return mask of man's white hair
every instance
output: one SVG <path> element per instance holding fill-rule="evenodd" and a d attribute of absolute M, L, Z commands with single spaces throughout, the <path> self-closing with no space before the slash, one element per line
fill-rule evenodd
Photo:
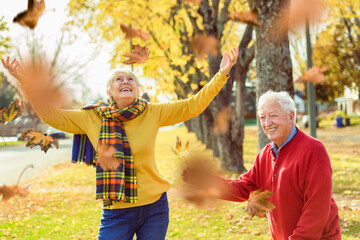
<path fill-rule="evenodd" d="M 296 109 L 294 101 L 288 93 L 288 92 L 283 91 L 277 92 L 271 91 L 273 90 L 269 90 L 263 94 L 259 97 L 258 104 L 258 109 L 257 107 L 258 113 L 259 113 L 264 104 L 273 101 L 278 102 L 282 109 L 287 113 L 294 112 L 294 124 L 296 124 Z"/>

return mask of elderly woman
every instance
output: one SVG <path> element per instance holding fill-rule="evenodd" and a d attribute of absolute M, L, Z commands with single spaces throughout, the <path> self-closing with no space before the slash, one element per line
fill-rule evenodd
<path fill-rule="evenodd" d="M 220 71 L 195 95 L 188 99 L 166 103 L 149 103 L 139 98 L 139 94 L 141 86 L 136 76 L 131 71 L 123 70 L 115 72 L 108 84 L 107 92 L 109 99 L 105 101 L 95 101 L 79 110 L 61 110 L 54 107 L 46 107 L 33 101 L 27 89 L 23 89 L 34 109 L 44 122 L 55 128 L 74 134 L 73 153 L 73 162 L 85 164 L 96 167 L 96 199 L 101 199 L 103 203 L 103 211 L 99 233 L 99 239 L 132 239 L 136 233 L 137 239 L 156 240 L 165 238 L 169 220 L 168 202 L 166 193 L 170 186 L 169 182 L 159 174 L 155 161 L 154 152 L 156 136 L 159 128 L 185 121 L 198 115 L 205 109 L 226 83 L 229 71 L 235 63 L 238 56 L 238 49 L 232 48 L 231 54 L 225 53 L 220 65 Z M 98 150 L 103 146 L 109 146 L 109 149 L 115 149 L 114 156 L 121 164 L 115 169 L 105 169 L 97 163 Z M 16 60 L 10 61 L 8 57 L 6 61 L 2 60 L 3 64 L 15 78 L 21 79 L 19 75 L 22 69 Z"/>

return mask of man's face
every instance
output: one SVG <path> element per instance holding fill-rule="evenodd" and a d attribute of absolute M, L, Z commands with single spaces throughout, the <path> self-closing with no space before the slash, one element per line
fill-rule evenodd
<path fill-rule="evenodd" d="M 272 141 L 279 147 L 281 147 L 287 138 L 290 134 L 293 128 L 294 124 L 294 112 L 286 113 L 282 108 L 279 103 L 273 100 L 266 103 L 260 108 L 259 113 L 259 117 L 262 128 L 266 136 Z"/>

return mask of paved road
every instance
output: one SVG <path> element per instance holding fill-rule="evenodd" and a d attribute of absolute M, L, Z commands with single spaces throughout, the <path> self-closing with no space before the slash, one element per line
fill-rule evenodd
<path fill-rule="evenodd" d="M 30 168 L 26 170 L 21 179 L 21 181 L 37 177 L 40 174 L 45 173 L 50 170 L 52 166 L 65 161 L 70 161 L 71 155 L 71 147 L 72 139 L 60 139 L 59 142 L 59 149 L 53 148 L 49 149 L 46 154 L 37 146 L 31 149 L 25 147 L 25 144 L 20 146 L 4 148 L 0 148 L 0 185 L 4 184 L 9 185 L 16 184 L 19 176 L 22 170 L 29 164 L 33 164 L 35 168 Z"/>

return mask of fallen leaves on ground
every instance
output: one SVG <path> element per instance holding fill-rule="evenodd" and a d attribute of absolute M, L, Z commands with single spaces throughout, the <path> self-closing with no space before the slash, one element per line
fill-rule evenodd
<path fill-rule="evenodd" d="M 32 148 L 36 146 L 40 146 L 41 150 L 45 152 L 46 153 L 50 147 L 51 148 L 53 144 L 58 150 L 59 146 L 59 142 L 56 138 L 52 138 L 52 137 L 46 134 L 43 134 L 39 132 L 32 130 L 27 130 L 22 133 L 19 139 L 20 140 L 28 140 L 29 138 L 28 144 L 27 142 L 26 147 L 28 147 Z"/>
<path fill-rule="evenodd" d="M 249 198 L 248 201 L 247 210 L 249 214 L 251 217 L 256 216 L 260 218 L 265 217 L 266 217 L 266 211 L 271 211 L 275 209 L 275 205 L 271 202 L 267 200 L 274 194 L 267 190 L 263 191 L 260 189 L 254 191 L 250 192 Z"/>
<path fill-rule="evenodd" d="M 119 167 L 120 163 L 120 162 L 117 158 L 116 160 L 115 153 L 116 151 L 114 146 L 112 146 L 105 144 L 100 144 L 98 148 L 96 164 L 100 166 L 105 170 L 110 170 L 114 171 Z"/>
<path fill-rule="evenodd" d="M 45 1 L 43 0 L 37 1 L 39 0 L 28 0 L 28 5 L 26 10 L 18 14 L 14 17 L 13 22 L 15 22 L 23 26 L 33 29 L 37 26 L 38 20 L 42 13 L 44 12 L 45 8 Z"/>
<path fill-rule="evenodd" d="M 235 12 L 228 14 L 228 18 L 234 21 L 239 22 L 245 23 L 257 26 L 261 26 L 261 23 L 257 21 L 258 14 L 258 10 L 257 8 L 254 10 L 242 12 Z"/>
<path fill-rule="evenodd" d="M 10 105 L 9 109 L 5 108 L 1 108 L 0 111 L 0 123 L 4 123 L 3 124 L 7 122 L 12 121 L 19 117 L 24 111 L 23 103 L 18 99 L 14 99 L 16 100 Z"/>
<path fill-rule="evenodd" d="M 126 24 L 121 24 L 120 26 L 122 31 L 125 33 L 125 40 L 128 40 L 132 39 L 136 37 L 138 37 L 145 41 L 149 40 L 149 33 L 136 28 L 135 28 L 128 26 L 124 25 Z"/>
<path fill-rule="evenodd" d="M 191 40 L 190 44 L 190 48 L 194 51 L 195 51 L 199 60 L 203 60 L 205 58 L 206 54 L 210 54 L 214 56 L 218 54 L 218 50 L 217 45 L 218 42 L 216 38 L 212 36 L 199 35 L 195 35 Z"/>
<path fill-rule="evenodd" d="M 133 44 L 132 52 L 124 54 L 123 56 L 126 57 L 130 58 L 122 63 L 129 65 L 130 64 L 141 63 L 145 63 L 147 60 L 150 54 L 150 52 L 147 47 L 148 46 L 141 47 L 140 45 L 136 44 L 134 46 Z"/>

